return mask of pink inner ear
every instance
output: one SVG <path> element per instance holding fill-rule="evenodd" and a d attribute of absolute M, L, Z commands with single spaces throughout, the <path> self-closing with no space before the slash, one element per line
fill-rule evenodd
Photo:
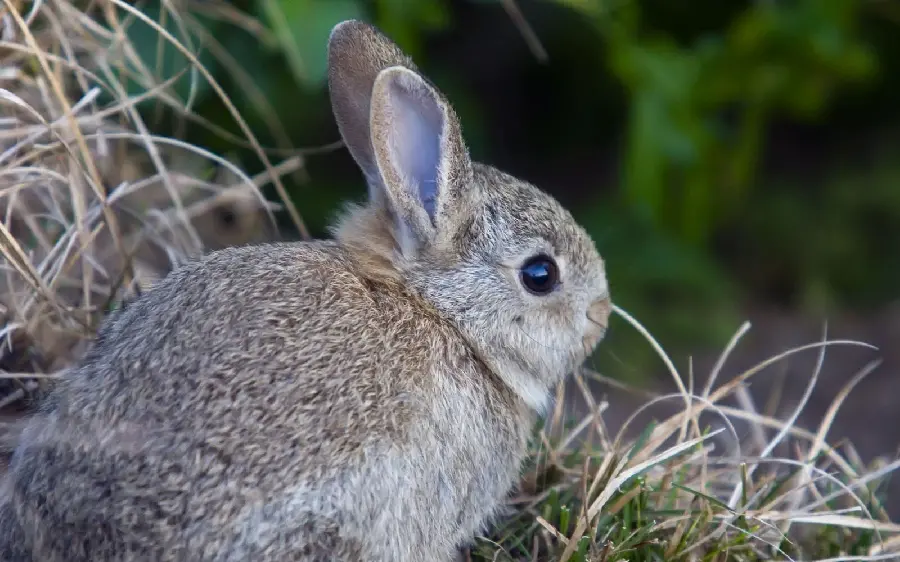
<path fill-rule="evenodd" d="M 438 181 L 441 158 L 441 138 L 443 130 L 443 117 L 441 109 L 433 94 L 427 86 L 416 77 L 405 73 L 398 73 L 392 77 L 388 90 L 388 102 L 393 120 L 390 126 L 390 143 L 392 164 L 399 175 L 411 183 L 409 187 L 433 221 L 435 217 L 439 186 Z"/>

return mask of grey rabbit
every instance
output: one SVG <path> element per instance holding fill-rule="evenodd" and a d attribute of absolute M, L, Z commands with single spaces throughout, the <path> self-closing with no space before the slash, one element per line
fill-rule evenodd
<path fill-rule="evenodd" d="M 341 136 L 368 183 L 367 203 L 349 205 L 333 226 L 333 240 L 249 245 L 218 250 L 178 267 L 141 296 L 109 315 L 82 360 L 67 372 L 23 432 L 0 493 L 0 557 L 7 562 L 217 561 L 448 561 L 490 523 L 517 482 L 533 426 L 551 400 L 553 389 L 580 365 L 605 335 L 611 304 L 604 263 L 589 235 L 558 202 L 532 185 L 470 158 L 457 117 L 447 101 L 397 46 L 368 23 L 347 20 L 333 28 L 328 43 L 329 91 Z"/>

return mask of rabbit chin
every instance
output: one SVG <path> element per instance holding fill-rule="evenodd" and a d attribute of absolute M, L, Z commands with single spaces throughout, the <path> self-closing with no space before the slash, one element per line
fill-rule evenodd
<path fill-rule="evenodd" d="M 500 378 L 530 407 L 542 416 L 547 412 L 552 396 L 552 387 L 542 380 L 514 364 L 497 366 L 495 370 Z"/>
<path fill-rule="evenodd" d="M 468 341 L 491 370 L 532 409 L 542 416 L 548 412 L 557 385 L 579 370 L 595 347 L 602 340 L 603 334 L 590 330 L 583 334 L 564 328 L 547 332 L 536 328 L 532 330 L 504 330 L 501 326 L 492 331 L 493 337 L 479 338 L 484 335 L 475 330 L 465 330 L 469 326 L 462 324 L 461 331 L 468 336 Z"/>
<path fill-rule="evenodd" d="M 551 353 L 547 351 L 548 346 L 542 346 L 532 339 L 525 343 L 516 338 L 511 341 L 507 340 L 504 345 L 499 345 L 496 341 L 487 346 L 481 356 L 495 374 L 530 407 L 539 415 L 545 415 L 552 402 L 554 388 L 580 367 L 587 357 L 583 351 L 568 353 Z M 504 349 L 502 353 L 497 353 L 497 349 Z"/>

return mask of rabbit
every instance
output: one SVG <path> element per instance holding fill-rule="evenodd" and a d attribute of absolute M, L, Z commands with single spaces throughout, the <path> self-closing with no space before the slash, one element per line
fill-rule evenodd
<path fill-rule="evenodd" d="M 329 239 L 237 246 L 216 250 L 177 266 L 148 290 L 108 316 L 82 359 L 63 376 L 21 435 L 0 495 L 0 557 L 8 562 L 216 561 L 450 561 L 496 518 L 519 477 L 533 427 L 551 403 L 554 388 L 579 366 L 606 334 L 611 305 L 605 265 L 591 237 L 557 201 L 533 185 L 470 158 L 455 111 L 401 49 L 372 25 L 352 19 L 335 25 L 328 39 L 328 87 L 339 132 L 369 186 L 366 202 L 348 204 L 335 220 Z"/>

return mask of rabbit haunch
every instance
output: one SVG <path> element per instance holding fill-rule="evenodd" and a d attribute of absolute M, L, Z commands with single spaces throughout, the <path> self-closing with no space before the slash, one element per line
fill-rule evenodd
<path fill-rule="evenodd" d="M 469 158 L 459 121 L 449 104 L 394 44 L 369 25 L 353 21 L 337 25 L 329 39 L 329 87 L 340 134 L 369 183 L 369 201 L 348 208 L 334 227 L 334 240 L 247 246 L 216 251 L 175 269 L 144 295 L 107 317 L 91 350 L 65 376 L 24 431 L 5 480 L 0 511 L 0 559 L 12 562 L 314 560 L 370 561 L 449 560 L 494 518 L 516 481 L 533 424 L 556 384 L 577 367 L 604 335 L 610 304 L 603 262 L 589 236 L 556 201 L 536 187 Z M 522 267 L 536 256 L 547 256 L 559 277 L 540 295 L 522 285 Z"/>

